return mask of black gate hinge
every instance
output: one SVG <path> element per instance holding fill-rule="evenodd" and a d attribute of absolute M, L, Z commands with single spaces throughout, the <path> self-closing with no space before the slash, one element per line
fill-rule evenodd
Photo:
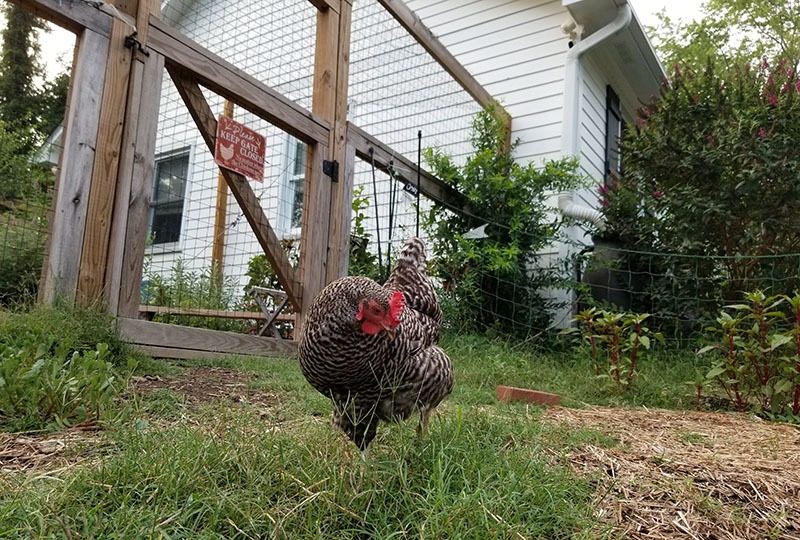
<path fill-rule="evenodd" d="M 338 182 L 339 163 L 335 160 L 331 161 L 327 160 L 323 160 L 323 173 L 331 178 L 333 182 Z"/>

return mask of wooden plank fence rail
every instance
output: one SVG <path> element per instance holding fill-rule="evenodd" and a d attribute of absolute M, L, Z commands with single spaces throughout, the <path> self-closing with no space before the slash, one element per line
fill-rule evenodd
<path fill-rule="evenodd" d="M 185 308 L 166 306 L 143 305 L 138 308 L 140 313 L 149 321 L 153 315 L 160 314 L 182 316 L 215 317 L 213 318 L 267 320 L 267 315 L 260 311 L 234 311 L 194 308 Z M 295 314 L 279 314 L 273 319 L 277 322 L 295 323 L 296 318 Z"/>

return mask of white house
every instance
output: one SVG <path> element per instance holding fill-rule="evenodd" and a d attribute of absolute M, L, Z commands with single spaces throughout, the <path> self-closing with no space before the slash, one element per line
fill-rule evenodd
<path fill-rule="evenodd" d="M 408 6 L 471 74 L 512 115 L 512 137 L 521 140 L 515 156 L 523 164 L 569 155 L 579 156 L 582 171 L 600 184 L 608 171 L 619 168 L 618 138 L 625 123 L 633 120 L 636 109 L 658 91 L 665 75 L 633 9 L 623 0 L 406 0 Z M 418 147 L 439 146 L 458 158 L 469 152 L 468 127 L 479 106 L 375 0 L 354 0 L 347 119 L 416 163 Z M 304 0 L 167 0 L 161 17 L 207 48 L 307 108 L 311 107 L 315 22 L 316 8 Z M 214 239 L 217 193 L 217 169 L 169 77 L 163 79 L 154 186 L 150 216 L 151 243 L 148 249 L 151 271 L 167 272 L 179 257 L 190 271 L 209 268 Z M 298 234 L 305 152 L 303 144 L 246 112 L 236 110 L 233 117 L 267 136 L 267 162 L 264 183 L 253 185 L 275 230 L 286 239 Z M 234 202 L 229 200 L 224 218 L 224 273 L 241 281 L 249 259 L 261 251 Z M 373 201 L 373 179 L 379 205 L 367 208 L 368 227 L 386 242 L 393 185 L 386 174 L 372 171 L 369 163 L 359 162 L 354 183 Z M 553 195 L 553 205 L 564 213 L 588 222 L 598 222 L 596 193 L 588 190 Z M 393 239 L 399 243 L 415 221 L 410 202 L 400 194 L 394 208 Z M 206 94 L 214 111 L 221 114 L 224 105 L 218 96 Z M 583 239 L 585 228 L 577 226 L 570 234 Z"/>

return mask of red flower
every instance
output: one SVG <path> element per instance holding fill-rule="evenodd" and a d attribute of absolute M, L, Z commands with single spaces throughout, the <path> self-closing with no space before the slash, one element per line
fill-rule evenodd
<path fill-rule="evenodd" d="M 758 137 L 761 138 L 765 137 L 766 136 L 766 132 L 763 128 L 758 131 Z"/>
<path fill-rule="evenodd" d="M 659 198 L 663 197 L 664 193 L 664 192 L 660 190 L 657 190 L 653 192 L 653 197 L 655 198 Z"/>

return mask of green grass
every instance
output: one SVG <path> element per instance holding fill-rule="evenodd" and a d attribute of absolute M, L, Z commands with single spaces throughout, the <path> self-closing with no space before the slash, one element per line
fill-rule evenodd
<path fill-rule="evenodd" d="M 98 464 L 81 467 L 57 478 L 42 475 L 18 477 L 0 501 L 0 534 L 4 537 L 121 537 L 223 538 L 240 537 L 316 538 L 387 538 L 408 536 L 438 538 L 490 538 L 515 537 L 567 538 L 581 535 L 592 526 L 589 517 L 590 487 L 543 451 L 544 444 L 553 447 L 552 433 L 532 417 L 517 413 L 501 418 L 486 412 L 467 415 L 456 413 L 436 422 L 426 440 L 417 440 L 410 429 L 385 429 L 366 460 L 331 429 L 326 421 L 312 421 L 288 430 L 270 429 L 254 414 L 211 407 L 197 415 L 200 425 L 177 424 L 164 429 L 122 429 L 113 433 L 113 443 Z M 564 449 L 578 438 L 568 433 L 558 433 Z"/>
<path fill-rule="evenodd" d="M 175 391 L 161 390 L 144 396 L 121 395 L 115 423 L 90 447 L 76 449 L 76 464 L 57 470 L 4 473 L 0 478 L 0 538 L 227 538 L 321 539 L 460 538 L 600 538 L 609 534 L 592 518 L 595 493 L 590 480 L 577 478 L 566 460 L 567 451 L 584 445 L 613 446 L 617 442 L 596 430 L 580 430 L 541 421 L 542 409 L 515 403 L 498 403 L 494 396 L 498 383 L 561 393 L 567 402 L 678 407 L 687 405 L 691 392 L 682 382 L 692 378 L 694 358 L 662 356 L 642 365 L 641 377 L 630 394 L 621 394 L 597 382 L 587 359 L 572 351 L 539 354 L 475 336 L 448 337 L 443 343 L 455 362 L 457 385 L 424 439 L 417 439 L 412 423 L 396 426 L 382 425 L 366 459 L 329 424 L 330 403 L 306 384 L 295 361 L 283 359 L 242 359 L 207 362 L 143 362 L 139 364 L 165 378 L 179 373 L 188 365 L 205 364 L 246 371 L 253 376 L 252 388 L 275 394 L 278 404 L 267 409 L 222 400 L 191 408 Z"/>
<path fill-rule="evenodd" d="M 588 354 L 569 348 L 554 352 L 533 351 L 529 348 L 515 347 L 504 341 L 493 341 L 477 336 L 450 336 L 442 343 L 453 359 L 457 372 L 457 383 L 454 393 L 456 399 L 475 405 L 495 403 L 495 387 L 502 385 L 534 389 L 559 394 L 570 407 L 585 404 L 616 406 L 641 406 L 676 409 L 693 408 L 695 403 L 694 389 L 685 383 L 694 380 L 696 371 L 708 370 L 707 360 L 696 356 L 690 351 L 661 351 L 640 362 L 631 391 L 622 391 L 614 388 L 610 381 L 596 378 Z"/>

